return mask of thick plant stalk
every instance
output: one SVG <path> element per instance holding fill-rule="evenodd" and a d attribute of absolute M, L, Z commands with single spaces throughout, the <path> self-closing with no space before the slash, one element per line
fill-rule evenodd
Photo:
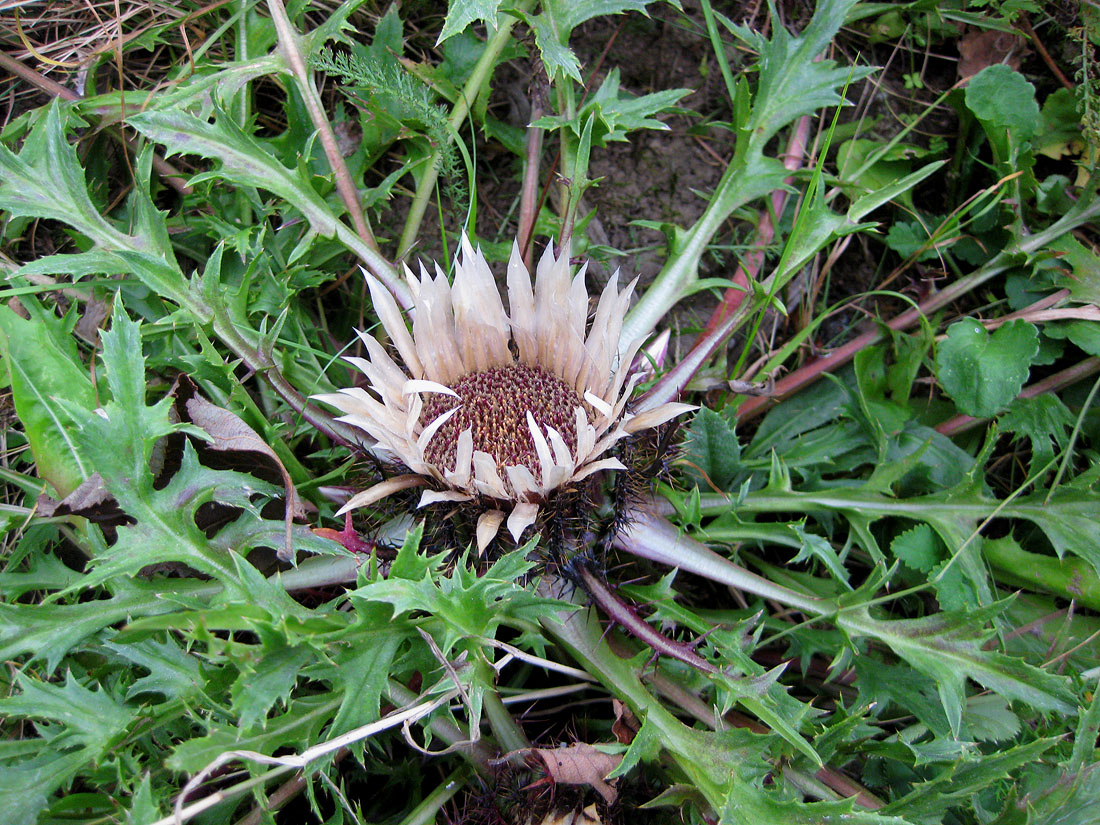
<path fill-rule="evenodd" d="M 1077 604 L 1100 611 L 1100 581 L 1091 565 L 1083 559 L 1068 557 L 1064 558 L 1028 552 L 1012 542 L 983 542 L 982 554 L 986 561 L 999 570 L 999 577 L 1011 585 L 1057 595 L 1061 597 L 1074 600 Z"/>
<path fill-rule="evenodd" d="M 268 6 L 278 33 L 280 46 L 289 68 L 297 83 L 314 126 L 318 131 L 325 154 L 334 173 L 336 187 L 359 236 L 375 254 L 379 252 L 378 244 L 363 212 L 356 189 L 343 156 L 339 150 L 334 133 L 322 106 L 313 76 L 306 65 L 301 52 L 299 38 L 288 16 L 281 0 L 268 0 Z"/>
<path fill-rule="evenodd" d="M 646 644 L 657 654 L 674 658 L 705 673 L 712 674 L 718 672 L 718 668 L 694 652 L 692 646 L 666 637 L 643 620 L 634 608 L 623 601 L 584 563 L 577 566 L 577 576 L 582 586 L 596 605 L 614 622 L 618 623 L 633 636 Z"/>
<path fill-rule="evenodd" d="M 642 509 L 636 509 L 629 514 L 626 527 L 617 533 L 615 545 L 634 555 L 674 567 L 680 568 L 766 599 L 771 599 L 816 616 L 828 615 L 836 611 L 828 601 L 800 593 L 772 582 L 720 556 L 699 542 L 685 535 L 662 516 Z M 655 499 L 654 503 L 659 504 L 664 499 Z"/>
<path fill-rule="evenodd" d="M 540 164 L 543 142 L 543 129 L 529 124 L 527 133 L 526 158 L 520 201 L 517 240 L 525 265 L 529 272 L 533 270 L 534 255 L 531 240 L 538 212 L 538 188 Z M 532 124 L 543 115 L 542 107 L 537 94 L 532 104 L 531 118 Z"/>
<path fill-rule="evenodd" d="M 411 294 L 393 266 L 380 254 L 377 242 L 366 220 L 347 166 L 337 146 L 335 136 L 321 105 L 315 84 L 302 56 L 297 35 L 280 0 L 267 0 L 279 36 L 282 52 L 309 110 L 311 119 L 317 129 L 327 158 L 333 171 L 337 189 L 355 227 L 354 233 L 340 220 L 336 220 L 336 237 L 358 255 L 368 269 L 386 285 L 401 306 L 407 309 L 412 305 Z"/>

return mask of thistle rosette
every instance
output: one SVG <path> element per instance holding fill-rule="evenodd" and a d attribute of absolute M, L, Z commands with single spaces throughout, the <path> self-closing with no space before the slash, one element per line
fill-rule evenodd
<path fill-rule="evenodd" d="M 367 384 L 314 397 L 342 411 L 340 420 L 367 433 L 378 456 L 410 470 L 355 494 L 338 513 L 372 504 L 399 490 L 425 486 L 418 506 L 442 502 L 471 502 L 480 509 L 476 530 L 478 549 L 483 551 L 504 523 L 516 542 L 555 493 L 602 471 L 627 469 L 610 451 L 622 439 L 662 424 L 694 406 L 669 402 L 635 416 L 626 406 L 640 375 L 629 370 L 642 339 L 631 341 L 618 359 L 623 321 L 636 281 L 619 291 L 617 273 L 607 282 L 589 323 L 589 295 L 584 282 L 585 267 L 572 277 L 565 253 L 556 257 L 549 246 L 537 265 L 534 285 L 515 243 L 507 266 L 508 313 L 484 255 L 463 236 L 452 285 L 437 265 L 434 278 L 422 265 L 420 278 L 404 269 L 413 299 L 411 333 L 392 295 L 376 278 L 366 275 L 374 308 L 403 365 L 399 365 L 374 337 L 359 332 L 367 357 L 345 358 L 365 375 Z"/>

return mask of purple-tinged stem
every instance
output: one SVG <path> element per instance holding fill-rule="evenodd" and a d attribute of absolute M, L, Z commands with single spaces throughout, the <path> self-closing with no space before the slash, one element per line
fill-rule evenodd
<path fill-rule="evenodd" d="M 715 674 L 719 672 L 717 668 L 697 654 L 690 645 L 670 639 L 656 630 L 637 614 L 636 609 L 622 600 L 598 577 L 585 564 L 579 564 L 575 570 L 581 585 L 595 604 L 600 607 L 608 618 L 622 626 L 627 632 L 647 645 L 657 654 L 676 659 L 705 673 Z"/>
<path fill-rule="evenodd" d="M 526 162 L 521 192 L 517 238 L 517 242 L 525 265 L 529 271 L 533 271 L 534 256 L 531 242 L 538 211 L 538 182 L 544 134 L 541 128 L 532 125 L 527 127 Z M 532 103 L 531 118 L 532 123 L 541 118 L 543 111 L 540 99 L 542 94 L 536 94 Z"/>
<path fill-rule="evenodd" d="M 300 46 L 299 38 L 288 16 L 281 0 L 268 0 L 268 6 L 277 32 L 282 53 L 293 76 L 297 82 L 311 120 L 318 133 L 326 156 L 334 174 L 336 188 L 360 239 L 376 254 L 380 251 L 375 237 L 367 222 L 355 186 L 344 158 L 338 147 L 335 135 L 322 106 L 314 80 L 306 65 Z"/>

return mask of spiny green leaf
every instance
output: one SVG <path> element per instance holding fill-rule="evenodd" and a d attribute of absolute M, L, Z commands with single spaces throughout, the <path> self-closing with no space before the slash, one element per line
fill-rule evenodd
<path fill-rule="evenodd" d="M 848 586 L 849 574 L 836 550 L 828 540 L 821 536 L 807 532 L 802 525 L 794 525 L 794 531 L 802 543 L 800 550 L 791 560 L 792 564 L 816 559 L 821 562 L 835 580 Z"/>
<path fill-rule="evenodd" d="M 0 807 L 10 825 L 35 825 L 38 821 L 38 813 L 47 805 L 52 794 L 75 778 L 77 774 L 94 756 L 94 747 L 63 752 L 48 748 L 32 757 L 15 761 L 5 760 L 0 750 Z"/>
<path fill-rule="evenodd" d="M 936 683 L 932 678 L 906 665 L 892 665 L 880 660 L 875 652 L 855 657 L 854 663 L 861 702 L 867 704 L 873 703 L 888 713 L 898 711 L 912 714 L 938 738 L 946 738 L 951 736 L 950 727 L 938 694 Z"/>
<path fill-rule="evenodd" d="M 880 620 L 872 618 L 865 604 L 845 611 L 837 615 L 837 624 L 852 635 L 876 638 L 886 644 L 910 664 L 936 681 L 942 703 L 953 733 L 957 735 L 960 729 L 967 677 L 1008 698 L 1023 701 L 1037 709 L 1072 714 L 1076 709 L 1066 679 L 1027 664 L 1021 660 L 982 648 L 993 632 L 985 624 L 1003 608 L 1003 603 L 982 609 L 945 612 L 919 619 L 899 620 Z"/>
<path fill-rule="evenodd" d="M 449 38 L 462 32 L 472 23 L 479 20 L 485 22 L 491 29 L 495 30 L 497 26 L 497 14 L 503 0 L 451 0 L 443 27 L 435 45 L 438 45 Z"/>
<path fill-rule="evenodd" d="M 728 491 L 741 466 L 740 459 L 741 448 L 733 425 L 723 415 L 705 407 L 701 407 L 692 421 L 686 441 L 687 460 L 695 464 L 704 476 L 701 480 L 707 487 L 708 478 L 720 491 Z"/>
<path fill-rule="evenodd" d="M 254 548 L 247 540 L 260 540 L 276 531 L 241 528 L 240 518 L 249 518 L 254 525 L 265 523 L 254 498 L 276 496 L 282 491 L 251 475 L 207 468 L 200 464 L 193 445 L 184 438 L 180 466 L 167 483 L 158 482 L 150 466 L 153 450 L 162 437 L 182 429 L 206 438 L 203 432 L 170 420 L 171 399 L 167 397 L 148 407 L 145 400 L 145 369 L 139 324 L 131 322 L 118 302 L 110 331 L 103 334 L 103 360 L 112 398 L 99 414 L 65 405 L 80 426 L 76 433 L 80 454 L 99 472 L 106 488 L 134 523 L 118 527 L 116 542 L 97 557 L 84 585 L 89 586 L 123 575 L 132 575 L 147 566 L 172 561 L 184 563 L 220 581 L 231 598 L 252 601 L 262 592 L 266 609 L 287 615 L 300 609 L 280 587 L 261 576 L 239 556 Z M 214 501 L 241 509 L 242 515 L 233 526 L 232 537 L 247 542 L 243 545 L 211 540 L 195 520 L 200 507 Z"/>
<path fill-rule="evenodd" d="M 123 235 L 106 220 L 88 195 L 84 171 L 77 157 L 75 148 L 67 141 L 66 128 L 73 122 L 84 125 L 73 113 L 72 107 L 55 98 L 43 117 L 36 122 L 18 156 L 0 144 L 0 208 L 16 216 L 54 219 L 73 227 L 100 245 L 117 248 L 126 246 Z"/>
<path fill-rule="evenodd" d="M 140 825 L 155 821 L 161 817 L 161 811 L 157 803 L 152 784 L 150 772 L 146 772 L 143 776 L 137 790 L 134 794 L 127 812 L 127 825 Z"/>
<path fill-rule="evenodd" d="M 528 548 L 523 548 L 499 558 L 490 569 L 479 576 L 463 560 L 456 564 L 448 576 L 425 574 L 420 580 L 396 579 L 391 574 L 387 579 L 370 583 L 352 592 L 352 598 L 392 604 L 395 617 L 418 611 L 424 611 L 442 621 L 447 627 L 446 638 L 438 640 L 445 654 L 456 640 L 468 637 L 492 637 L 500 623 L 521 612 L 557 603 L 533 594 L 522 586 L 522 577 L 534 564 L 527 558 Z"/>
<path fill-rule="evenodd" d="M 721 688 L 719 695 L 727 693 L 721 706 L 723 714 L 733 707 L 735 701 L 758 718 L 797 751 L 803 754 L 815 765 L 822 766 L 822 760 L 800 731 L 801 724 L 812 714 L 810 706 L 797 700 L 777 681 L 787 665 L 783 664 L 753 677 L 730 678 L 723 674 L 716 676 L 716 682 Z"/>
<path fill-rule="evenodd" d="M 168 699 L 189 698 L 201 692 L 202 678 L 198 660 L 182 649 L 174 640 L 174 636 L 169 636 L 163 641 L 151 638 L 121 644 L 111 641 L 104 642 L 103 647 L 124 659 L 149 671 L 148 675 L 137 678 L 127 691 L 126 699 L 148 692 L 160 693 Z"/>
<path fill-rule="evenodd" d="M 999 422 L 1002 430 L 1028 440 L 1032 453 L 1029 465 L 1030 476 L 1046 465 L 1054 458 L 1056 448 L 1064 448 L 1068 442 L 1068 434 L 1074 423 L 1074 416 L 1062 401 L 1054 393 L 1046 393 L 1030 398 L 1017 398 L 1012 401 L 1007 412 L 1002 416 Z"/>
<path fill-rule="evenodd" d="M 1100 480 L 1094 476 L 1090 478 L 1082 477 L 1069 484 L 1064 484 L 1051 493 L 1040 492 L 1014 500 L 1004 506 L 1001 516 L 1024 519 L 1041 528 L 1060 557 L 1070 553 L 1085 559 L 1100 576 L 1100 549 L 1095 540 L 1098 491 Z"/>
<path fill-rule="evenodd" d="M 1025 745 L 988 755 L 979 760 L 963 761 L 948 767 L 933 779 L 919 784 L 907 795 L 883 808 L 880 813 L 887 815 L 901 815 L 913 822 L 931 825 L 943 822 L 943 815 L 954 806 L 968 804 L 976 793 L 1007 776 L 1013 771 L 1034 761 L 1056 743 L 1055 739 L 1039 739 Z"/>
<path fill-rule="evenodd" d="M 588 0 L 582 3 L 569 0 L 550 0 L 543 6 L 552 6 L 564 29 L 570 32 L 582 23 L 599 16 L 608 16 L 633 10 L 646 15 L 646 8 L 654 0 Z"/>
<path fill-rule="evenodd" d="M 89 274 L 121 275 L 129 273 L 131 269 L 123 260 L 113 253 L 103 250 L 95 250 L 83 253 L 47 255 L 24 264 L 14 273 L 13 278 L 44 274 L 59 274 L 70 275 L 75 281 Z"/>
<path fill-rule="evenodd" d="M 340 707 L 330 729 L 333 735 L 339 735 L 357 727 L 378 720 L 380 713 L 380 698 L 386 686 L 393 660 L 405 638 L 396 626 L 391 626 L 367 631 L 358 627 L 347 636 L 349 646 L 333 653 L 336 666 L 330 671 L 335 690 L 342 686 Z"/>
<path fill-rule="evenodd" d="M 274 647 L 266 644 L 256 665 L 245 665 L 230 690 L 234 711 L 239 714 L 239 724 L 242 731 L 251 731 L 259 722 L 261 728 L 266 728 L 266 717 L 268 712 L 277 702 L 286 700 L 295 686 L 299 673 L 312 657 L 313 653 L 308 646 L 293 647 L 284 645 Z"/>
<path fill-rule="evenodd" d="M 803 803 L 787 797 L 780 790 L 764 788 L 754 783 L 743 782 L 735 780 L 727 785 L 726 796 L 720 815 L 720 821 L 732 825 L 911 825 L 910 821 L 896 816 L 886 816 L 877 811 L 865 811 L 856 809 L 854 799 L 837 802 L 823 802 Z"/>
<path fill-rule="evenodd" d="M 74 584 L 81 578 L 81 574 L 67 566 L 59 559 L 39 544 L 26 555 L 26 570 L 15 569 L 0 571 L 0 593 L 13 602 L 25 593 L 36 590 L 48 591 L 64 589 Z"/>
<path fill-rule="evenodd" d="M 1069 777 L 1059 772 L 1052 773 L 1049 785 L 1036 792 L 1027 795 L 1027 825 L 1092 825 L 1100 820 L 1100 763 L 1095 762 Z"/>
<path fill-rule="evenodd" d="M 312 186 L 301 167 L 291 170 L 284 166 L 253 137 L 245 132 L 225 113 L 216 110 L 213 123 L 179 110 L 147 111 L 128 119 L 127 123 L 149 138 L 165 145 L 169 154 L 194 154 L 219 161 L 221 165 L 216 174 L 219 180 L 227 180 L 240 185 L 252 186 L 272 192 L 302 212 L 316 232 L 326 237 L 332 237 L 336 230 L 336 217 Z M 196 178 L 215 177 L 215 172 Z"/>
<path fill-rule="evenodd" d="M 858 0 L 829 0 L 818 4 L 811 22 L 799 36 L 793 36 L 781 25 L 775 26 L 770 39 L 755 31 L 732 23 L 726 18 L 718 17 L 731 32 L 759 53 L 759 78 L 749 128 L 759 134 L 760 144 L 765 143 L 777 132 L 798 117 L 825 107 L 839 105 L 845 102 L 836 90 L 849 81 L 861 79 L 874 71 L 869 67 L 838 67 L 835 61 L 815 59 L 828 45 L 842 25 L 849 10 Z"/>
<path fill-rule="evenodd" d="M 89 690 L 67 672 L 65 684 L 44 682 L 18 672 L 14 678 L 21 689 L 20 693 L 0 699 L 0 714 L 54 722 L 63 725 L 72 742 L 102 752 L 112 739 L 125 731 L 136 715 L 137 710 L 120 703 L 103 689 Z"/>
<path fill-rule="evenodd" d="M 535 35 L 535 42 L 548 75 L 552 78 L 560 75 L 566 78 L 565 82 L 574 81 L 578 84 L 583 84 L 579 61 L 576 55 L 568 45 L 569 32 L 555 16 L 551 7 L 540 14 L 528 17 L 528 22 Z"/>
<path fill-rule="evenodd" d="M 170 769 L 188 773 L 197 772 L 228 750 L 250 750 L 268 754 L 285 745 L 299 752 L 318 743 L 321 733 L 341 701 L 326 694 L 298 698 L 285 713 L 269 720 L 266 728 L 261 732 L 242 736 L 240 730 L 214 723 L 207 735 L 187 740 L 177 745 L 165 763 Z"/>
<path fill-rule="evenodd" d="M 111 598 L 87 601 L 70 605 L 44 604 L 0 604 L 0 656 L 5 660 L 28 654 L 34 660 L 45 659 L 48 672 L 53 672 L 64 655 L 76 644 L 108 626 L 138 616 L 156 615 L 177 609 L 176 605 L 166 599 L 154 588 L 143 582 L 128 581 L 121 587 L 121 591 Z"/>
<path fill-rule="evenodd" d="M 27 437 L 39 476 L 50 483 L 62 499 L 93 473 L 93 467 L 80 454 L 74 442 L 71 424 L 54 399 L 61 396 L 91 412 L 95 405 L 95 395 L 87 369 L 81 364 L 72 337 L 45 319 L 26 320 L 16 315 L 11 308 L 4 306 L 0 308 L 0 354 L 9 377 L 14 405 Z"/>
<path fill-rule="evenodd" d="M 541 12 L 536 15 L 523 15 L 535 34 L 536 43 L 548 75 L 553 78 L 558 71 L 579 84 L 584 82 L 580 72 L 580 64 L 575 54 L 569 47 L 569 41 L 575 27 L 592 18 L 631 11 L 643 12 L 651 0 L 587 0 L 583 3 L 570 0 L 546 0 L 541 5 Z M 578 122 L 584 122 L 585 118 L 581 117 Z"/>
<path fill-rule="evenodd" d="M 561 116 L 541 118 L 531 125 L 546 129 L 564 127 L 569 128 L 579 137 L 582 132 L 582 124 L 586 123 L 590 114 L 596 114 L 596 124 L 592 136 L 592 146 L 604 146 L 609 142 L 626 140 L 627 133 L 640 129 L 664 130 L 669 127 L 652 116 L 672 107 L 684 96 L 690 93 L 690 89 L 672 89 L 636 97 L 620 93 L 619 67 L 615 67 L 610 71 L 598 90 L 581 108 L 572 119 Z"/>
<path fill-rule="evenodd" d="M 74 262 L 85 267 L 95 262 L 92 271 L 110 272 L 121 271 L 132 272 L 157 293 L 181 304 L 188 303 L 187 283 L 175 259 L 163 216 L 155 209 L 144 188 L 152 155 L 148 150 L 139 157 L 137 167 L 140 177 L 128 203 L 135 225 L 133 235 L 120 231 L 104 217 L 88 195 L 84 172 L 77 157 L 75 147 L 69 143 L 65 130 L 77 119 L 70 106 L 55 100 L 28 136 L 18 156 L 0 144 L 0 209 L 7 209 L 12 215 L 54 219 L 72 227 L 93 241 L 98 249 L 97 258 L 76 257 Z"/>

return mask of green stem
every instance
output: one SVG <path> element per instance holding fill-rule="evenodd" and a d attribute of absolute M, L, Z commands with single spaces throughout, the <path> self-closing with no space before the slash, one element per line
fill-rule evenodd
<path fill-rule="evenodd" d="M 492 750 L 482 741 L 471 742 L 469 734 L 451 721 L 440 716 L 432 716 L 428 724 L 434 735 L 451 745 L 459 745 L 459 751 L 483 777 L 490 774 L 489 760 L 494 757 Z M 386 684 L 385 693 L 390 702 L 399 707 L 411 705 L 421 699 L 418 695 L 394 679 L 389 679 Z"/>
<path fill-rule="evenodd" d="M 481 655 L 476 657 L 479 679 L 486 687 L 483 696 L 483 707 L 493 732 L 501 748 L 506 751 L 515 751 L 530 748 L 531 744 L 502 701 L 499 693 L 496 688 L 496 672 Z"/>
<path fill-rule="evenodd" d="M 453 108 L 449 121 L 451 134 L 457 134 L 493 69 L 502 51 L 510 41 L 512 28 L 518 20 L 518 16 L 504 15 L 499 20 L 499 26 L 488 42 Z M 414 245 L 432 193 L 437 181 L 444 147 L 436 147 L 431 156 L 430 162 L 417 187 L 398 247 L 398 259 L 404 258 Z M 534 4 L 534 0 L 519 0 L 513 7 L 516 12 L 527 12 Z"/>
<path fill-rule="evenodd" d="M 461 766 L 446 777 L 442 783 L 431 793 L 402 821 L 401 825 L 434 825 L 439 819 L 439 815 L 442 808 L 465 784 L 470 774 L 469 768 Z"/>
<path fill-rule="evenodd" d="M 620 336 L 620 357 L 624 354 L 626 347 L 637 338 L 647 336 L 692 283 L 698 278 L 698 266 L 706 247 L 731 212 L 748 199 L 741 196 L 739 178 L 735 171 L 740 171 L 741 165 L 731 163 L 719 184 L 716 193 L 698 220 L 679 242 L 670 259 L 625 319 Z"/>
<path fill-rule="evenodd" d="M 1090 565 L 1080 558 L 1063 558 L 1027 552 L 1011 541 L 987 541 L 981 546 L 984 559 L 999 571 L 998 579 L 1012 585 L 1054 594 L 1096 610 L 1100 610 L 1100 580 Z"/>
<path fill-rule="evenodd" d="M 377 254 L 378 245 L 364 215 L 357 191 L 343 156 L 338 147 L 334 132 L 324 111 L 312 73 L 308 70 L 300 48 L 300 39 L 289 18 L 281 0 L 268 0 L 268 6 L 277 31 L 282 52 L 320 138 L 325 154 L 334 173 L 336 187 L 359 236 L 364 244 Z"/>
<path fill-rule="evenodd" d="M 237 12 L 233 15 L 236 22 L 234 29 L 234 47 L 236 60 L 241 63 L 250 59 L 247 17 L 247 10 L 251 0 L 239 0 Z M 230 100 L 230 111 L 239 127 L 243 130 L 247 129 L 251 112 L 249 88 L 242 86 Z M 247 191 L 242 187 L 236 187 L 234 195 L 237 218 L 240 226 L 249 226 L 255 221 Z"/>

